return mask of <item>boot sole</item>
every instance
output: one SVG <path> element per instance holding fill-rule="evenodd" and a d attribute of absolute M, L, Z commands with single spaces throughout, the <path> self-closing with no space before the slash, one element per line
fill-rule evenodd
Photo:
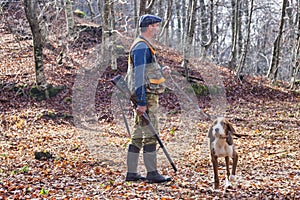
<path fill-rule="evenodd" d="M 125 179 L 125 181 L 145 181 L 147 179 L 145 178 L 140 178 L 136 179 Z"/>
<path fill-rule="evenodd" d="M 173 180 L 171 178 L 167 178 L 163 180 L 152 180 L 146 179 L 146 182 L 151 183 L 160 183 L 169 182 Z"/>

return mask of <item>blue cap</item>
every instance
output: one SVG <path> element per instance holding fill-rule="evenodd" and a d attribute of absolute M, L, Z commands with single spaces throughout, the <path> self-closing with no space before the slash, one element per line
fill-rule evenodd
<path fill-rule="evenodd" d="M 159 17 L 154 15 L 146 14 L 147 15 L 142 15 L 139 20 L 139 27 L 147 27 L 148 25 L 161 22 L 163 20 Z"/>

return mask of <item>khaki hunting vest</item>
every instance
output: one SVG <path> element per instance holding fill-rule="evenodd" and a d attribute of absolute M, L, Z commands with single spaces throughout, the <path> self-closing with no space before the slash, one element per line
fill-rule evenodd
<path fill-rule="evenodd" d="M 134 81 L 134 67 L 132 62 L 131 53 L 133 48 L 140 42 L 145 42 L 146 44 L 149 48 L 151 52 L 152 56 L 152 63 L 146 65 L 145 74 L 146 72 L 146 92 L 156 94 L 160 94 L 164 92 L 165 88 L 164 84 L 165 80 L 165 79 L 162 74 L 162 70 L 159 64 L 158 63 L 155 55 L 156 53 L 154 49 L 150 43 L 144 39 L 138 37 L 133 43 L 130 49 L 130 51 L 128 59 L 128 68 L 127 73 L 125 79 L 132 94 L 136 93 L 135 92 Z"/>

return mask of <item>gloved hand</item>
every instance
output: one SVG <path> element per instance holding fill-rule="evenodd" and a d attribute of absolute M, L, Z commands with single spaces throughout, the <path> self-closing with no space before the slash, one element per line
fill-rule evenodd
<path fill-rule="evenodd" d="M 136 110 L 138 115 L 141 116 L 146 112 L 147 108 L 147 106 L 137 106 Z"/>

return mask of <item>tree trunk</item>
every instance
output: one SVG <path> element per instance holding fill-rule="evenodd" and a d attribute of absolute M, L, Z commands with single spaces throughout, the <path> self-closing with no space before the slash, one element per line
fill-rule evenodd
<path fill-rule="evenodd" d="M 150 13 L 151 10 L 154 4 L 155 0 L 150 0 L 152 1 L 148 4 L 147 5 L 148 1 L 149 0 L 140 0 L 140 4 L 139 17 L 145 14 Z M 136 36 L 137 36 L 139 31 L 138 20 L 137 21 L 136 32 Z"/>
<path fill-rule="evenodd" d="M 140 5 L 139 16 L 146 14 L 146 8 L 147 0 L 140 0 Z"/>
<path fill-rule="evenodd" d="M 104 3 L 103 8 L 104 6 L 103 14 L 103 18 L 102 18 L 103 20 L 102 25 L 103 33 L 104 33 L 104 32 L 109 30 L 109 13 L 110 13 L 109 11 L 110 7 L 109 9 L 110 0 L 104 0 Z M 106 34 L 103 34 L 101 35 L 103 35 L 103 39 L 105 39 L 104 35 Z"/>
<path fill-rule="evenodd" d="M 112 30 L 115 30 L 116 28 L 115 14 L 115 10 L 114 1 L 110 1 L 109 9 L 110 11 L 110 19 L 109 17 L 110 21 L 110 26 Z"/>
<path fill-rule="evenodd" d="M 242 21 L 243 15 L 245 8 L 244 4 L 246 4 L 245 2 L 248 2 L 248 0 L 244 2 L 243 1 L 238 1 L 238 11 L 237 16 L 238 14 L 237 33 L 238 37 L 237 38 L 237 61 L 243 50 L 244 39 L 243 28 L 243 19 Z M 235 64 L 237 65 L 238 63 Z M 234 66 L 236 67 L 238 66 Z M 248 10 L 248 7 L 247 8 Z"/>
<path fill-rule="evenodd" d="M 188 30 L 185 38 L 184 49 L 182 66 L 185 70 L 185 75 L 187 79 L 188 82 L 189 80 L 189 75 L 188 60 L 191 55 L 192 46 L 194 35 L 196 22 L 195 18 L 196 8 L 196 1 L 192 0 L 189 0 L 188 13 Z"/>
<path fill-rule="evenodd" d="M 239 25 L 238 26 L 239 21 L 238 17 L 239 9 L 239 0 L 232 0 L 233 15 L 232 24 L 232 42 L 231 57 L 229 62 L 229 66 L 231 69 L 235 69 L 236 68 L 237 50 L 238 33 L 238 29 Z"/>
<path fill-rule="evenodd" d="M 68 35 L 72 35 L 74 31 L 74 27 L 75 25 L 72 6 L 72 1 L 70 0 L 65 0 L 64 3 L 65 9 L 65 13 L 67 25 L 67 33 Z"/>
<path fill-rule="evenodd" d="M 200 5 L 199 3 L 200 11 L 200 20 L 201 26 L 200 24 L 201 32 L 200 30 L 201 34 L 200 35 L 201 39 L 201 43 L 205 44 L 208 40 L 207 28 L 209 23 L 209 20 L 207 14 L 206 6 L 204 0 L 201 0 L 199 1 Z"/>
<path fill-rule="evenodd" d="M 97 0 L 97 5 L 99 13 L 99 20 L 102 24 L 103 22 L 103 17 L 104 17 L 102 9 L 103 5 L 103 0 Z"/>
<path fill-rule="evenodd" d="M 150 12 L 155 2 L 155 0 L 151 0 L 148 5 L 147 2 L 148 4 L 148 0 L 140 0 L 140 9 L 139 16 L 146 14 Z"/>
<path fill-rule="evenodd" d="M 166 14 L 167 18 L 164 23 L 162 30 L 159 37 L 162 38 L 163 36 L 164 35 L 165 35 L 164 40 L 163 38 L 165 44 L 168 45 L 168 33 L 170 21 L 172 14 L 172 10 L 173 0 L 168 0 L 168 5 L 167 12 Z"/>
<path fill-rule="evenodd" d="M 247 30 L 246 43 L 244 47 L 244 51 L 243 51 L 241 56 L 240 61 L 237 68 L 236 75 L 238 77 L 240 77 L 241 72 L 242 72 L 244 67 L 247 54 L 250 42 L 251 25 L 252 21 L 253 7 L 253 1 L 255 0 L 251 0 L 250 10 L 248 23 L 247 26 Z"/>
<path fill-rule="evenodd" d="M 118 69 L 117 68 L 117 56 L 115 53 L 115 42 L 111 34 L 115 34 L 115 22 L 114 9 L 114 5 L 113 1 L 108 0 L 104 0 L 103 11 L 103 15 L 102 20 L 103 18 L 102 27 L 102 43 L 101 47 L 102 55 L 106 55 L 105 53 L 109 52 L 110 53 L 110 57 L 109 58 L 111 62 L 111 68 L 114 70 Z M 99 3 L 98 6 L 100 5 Z"/>
<path fill-rule="evenodd" d="M 179 41 L 183 41 L 181 39 L 182 26 L 181 11 L 182 10 L 181 5 L 179 1 L 175 1 L 176 6 L 176 10 L 177 24 L 177 31 L 175 28 L 176 32 L 176 42 L 177 40 L 179 44 Z"/>
<path fill-rule="evenodd" d="M 39 15 L 39 10 L 38 1 L 24 0 L 24 6 L 26 17 L 29 23 L 31 30 L 33 38 L 34 58 L 35 64 L 36 84 L 38 88 L 39 89 L 43 89 L 47 87 L 47 83 L 45 74 L 44 70 L 43 59 L 43 37 L 38 17 Z"/>
<path fill-rule="evenodd" d="M 180 38 L 181 44 L 184 48 L 185 42 L 185 38 L 187 34 L 186 35 L 187 31 L 188 31 L 186 27 L 187 27 L 187 21 L 186 17 L 182 17 L 184 16 L 188 16 L 189 14 L 187 10 L 186 9 L 186 0 L 182 0 L 181 9 L 182 9 L 181 11 L 181 15 L 183 15 L 179 17 L 181 17 L 181 31 Z"/>
<path fill-rule="evenodd" d="M 146 7 L 146 12 L 149 13 L 150 13 L 150 12 L 152 9 L 155 2 L 155 0 L 151 0 L 147 6 Z"/>
<path fill-rule="evenodd" d="M 86 0 L 87 2 L 88 7 L 91 14 L 91 21 L 94 22 L 95 14 L 95 12 L 93 6 L 93 1 L 91 0 Z"/>
<path fill-rule="evenodd" d="M 296 78 L 300 70 L 300 58 L 299 60 L 300 52 L 300 34 L 298 31 L 296 39 L 297 43 L 297 44 L 295 52 L 295 57 L 294 66 L 292 71 L 291 84 L 290 82 L 291 88 L 292 90 L 295 86 Z M 300 1 L 298 1 L 297 12 L 297 16 L 298 16 L 297 20 L 298 26 L 298 30 L 300 30 Z"/>
<path fill-rule="evenodd" d="M 159 0 L 156 6 L 159 8 L 157 8 L 158 12 L 157 10 L 158 14 L 158 16 L 164 16 L 166 8 L 165 10 L 164 2 L 166 1 L 160 0 Z"/>
<path fill-rule="evenodd" d="M 134 8 L 134 14 L 135 18 L 134 16 L 134 21 L 135 27 L 138 27 L 138 18 L 139 20 L 138 15 L 137 4 L 137 0 L 134 0 L 134 6 L 133 4 Z"/>
<path fill-rule="evenodd" d="M 208 49 L 211 45 L 213 42 L 213 22 L 214 8 L 214 4 L 213 0 L 210 0 L 210 15 L 208 20 L 208 17 L 205 17 L 204 13 L 206 13 L 205 7 L 204 0 L 200 0 L 201 13 L 201 39 L 201 45 L 203 49 L 202 50 L 202 59 L 205 60 L 206 58 L 206 54 Z M 206 30 L 209 29 L 209 32 Z M 209 19 L 209 23 L 208 21 Z"/>
<path fill-rule="evenodd" d="M 268 72 L 267 77 L 274 81 L 277 79 L 278 73 L 279 60 L 280 48 L 280 41 L 282 36 L 284 23 L 284 19 L 286 11 L 287 0 L 283 0 L 282 9 L 281 20 L 277 37 L 276 38 L 273 47 L 272 58 L 270 66 Z"/>

